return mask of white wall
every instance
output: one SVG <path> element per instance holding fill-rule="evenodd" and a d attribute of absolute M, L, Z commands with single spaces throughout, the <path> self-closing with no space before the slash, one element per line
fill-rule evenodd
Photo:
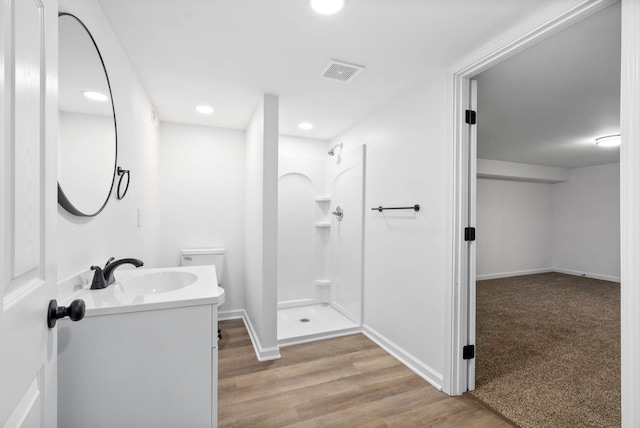
<path fill-rule="evenodd" d="M 315 280 L 326 279 L 326 265 L 328 230 L 314 227 L 316 221 L 327 221 L 329 203 L 315 201 L 317 197 L 325 194 L 325 169 L 327 162 L 327 141 L 323 140 L 286 136 L 280 135 L 279 143 L 278 233 L 278 307 L 287 307 L 329 301 L 328 291 L 315 285 Z"/>
<path fill-rule="evenodd" d="M 91 218 L 74 217 L 58 206 L 58 277 L 64 277 L 89 268 L 92 264 L 104 264 L 109 257 L 135 257 L 144 261 L 146 266 L 155 266 L 157 261 L 158 199 L 157 179 L 158 175 L 158 131 L 151 119 L 152 106 L 146 93 L 102 10 L 98 0 L 60 0 L 59 11 L 73 13 L 87 25 L 100 49 L 109 75 L 115 106 L 118 131 L 118 165 L 131 171 L 131 184 L 124 200 L 117 200 L 114 190 L 107 206 L 98 216 Z M 143 222 L 141 227 L 137 227 L 137 208 L 142 208 Z M 71 290 L 62 287 L 59 291 L 59 298 L 65 297 Z"/>
<path fill-rule="evenodd" d="M 367 145 L 365 197 L 364 328 L 367 334 L 389 349 L 435 385 L 442 385 L 444 365 L 444 308 L 446 280 L 446 252 L 448 237 L 445 232 L 447 207 L 446 186 L 444 181 L 449 163 L 446 146 L 447 81 L 444 71 L 415 90 L 388 105 L 332 141 L 332 144 L 344 143 L 345 148 L 363 144 Z M 404 206 L 420 204 L 421 211 L 389 211 L 381 213 L 369 209 L 375 206 Z"/>
<path fill-rule="evenodd" d="M 614 281 L 620 281 L 620 187 L 619 164 L 608 164 L 567 170 L 567 181 L 553 184 L 487 179 L 477 179 L 477 280 L 548 271 L 556 271 Z"/>
<path fill-rule="evenodd" d="M 278 97 L 270 95 L 265 95 L 255 112 L 246 131 L 245 240 L 245 306 L 256 347 L 256 351 L 259 359 L 267 359 L 280 358 L 277 344 L 277 251 L 278 179 Z"/>
<path fill-rule="evenodd" d="M 295 137 L 291 136 L 281 135 L 279 138 L 279 157 L 296 157 L 318 159 L 326 160 L 329 157 L 327 153 L 327 146 L 329 142 L 325 140 Z"/>
<path fill-rule="evenodd" d="M 226 311 L 244 309 L 244 223 L 245 135 L 243 131 L 162 122 L 160 129 L 160 203 L 158 208 L 160 217 L 158 266 L 165 267 L 179 265 L 181 248 L 225 248 L 225 272 L 223 278 L 218 278 L 225 290 L 226 302 L 220 309 Z"/>
<path fill-rule="evenodd" d="M 552 184 L 488 179 L 477 179 L 477 186 L 476 251 L 477 265 L 477 279 L 484 279 L 511 276 L 522 274 L 549 271 L 552 265 L 552 216 L 553 212 L 552 201 Z"/>
<path fill-rule="evenodd" d="M 603 165 L 572 169 L 568 182 L 555 184 L 553 198 L 554 213 L 553 230 L 553 266 L 555 270 L 615 281 L 620 281 L 620 164 L 608 164 Z"/>

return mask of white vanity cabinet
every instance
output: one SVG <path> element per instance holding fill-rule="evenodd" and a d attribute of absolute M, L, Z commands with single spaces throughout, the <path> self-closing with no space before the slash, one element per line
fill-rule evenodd
<path fill-rule="evenodd" d="M 188 305 L 180 300 L 178 306 L 164 305 L 145 305 L 134 301 L 117 312 L 100 307 L 100 294 L 89 290 L 86 316 L 81 322 L 72 322 L 67 319 L 58 321 L 58 426 L 66 428 L 83 427 L 126 428 L 155 427 L 217 427 L 217 320 L 218 302 Z M 99 290 L 104 296 L 110 292 Z"/>

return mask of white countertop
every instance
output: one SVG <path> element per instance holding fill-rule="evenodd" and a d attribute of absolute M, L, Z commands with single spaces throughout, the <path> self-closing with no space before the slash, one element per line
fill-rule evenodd
<path fill-rule="evenodd" d="M 117 281 L 102 290 L 92 290 L 87 286 L 77 291 L 65 299 L 61 304 L 66 306 L 75 299 L 83 299 L 86 307 L 85 316 L 98 316 L 143 311 L 212 304 L 221 305 L 224 301 L 225 294 L 224 289 L 218 286 L 214 265 L 202 266 L 159 268 L 147 269 L 143 268 L 116 270 L 114 275 Z M 192 284 L 176 290 L 162 293 L 140 295 L 129 292 L 126 287 L 126 280 L 143 275 L 164 272 L 176 272 L 174 271 L 188 272 L 197 275 L 197 280 Z"/>

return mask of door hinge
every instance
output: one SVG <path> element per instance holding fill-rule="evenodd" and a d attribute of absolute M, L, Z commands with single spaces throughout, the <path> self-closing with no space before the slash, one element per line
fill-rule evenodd
<path fill-rule="evenodd" d="M 475 358 L 475 346 L 473 345 L 467 345 L 463 347 L 463 359 L 466 360 Z"/>
<path fill-rule="evenodd" d="M 465 123 L 470 124 L 476 124 L 476 111 L 470 110 L 466 110 L 465 113 Z"/>
<path fill-rule="evenodd" d="M 464 237 L 465 241 L 475 241 L 476 237 L 475 238 L 476 231 L 475 227 L 466 227 L 464 231 Z"/>

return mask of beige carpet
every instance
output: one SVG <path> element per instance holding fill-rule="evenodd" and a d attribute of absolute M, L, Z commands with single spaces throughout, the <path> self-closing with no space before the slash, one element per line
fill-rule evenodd
<path fill-rule="evenodd" d="M 621 424 L 620 401 L 620 287 L 617 283 L 554 273 L 541 274 L 482 281 L 477 282 L 477 326 L 476 389 L 472 394 L 522 427 L 615 427 Z"/>

